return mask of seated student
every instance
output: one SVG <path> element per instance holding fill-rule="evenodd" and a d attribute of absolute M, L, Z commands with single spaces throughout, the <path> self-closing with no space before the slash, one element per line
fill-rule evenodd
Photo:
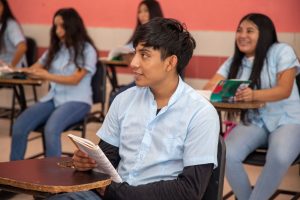
<path fill-rule="evenodd" d="M 51 30 L 50 43 L 50 47 L 36 63 L 29 68 L 22 69 L 31 76 L 35 78 L 42 79 L 50 81 L 51 87 L 49 93 L 37 103 L 27 109 L 18 117 L 13 126 L 12 142 L 10 160 L 19 160 L 24 158 L 27 142 L 27 138 L 29 133 L 45 123 L 44 134 L 46 141 L 46 156 L 61 156 L 61 144 L 60 139 L 62 131 L 70 125 L 83 119 L 90 110 L 92 103 L 92 96 L 91 79 L 96 70 L 97 54 L 96 49 L 92 41 L 88 35 L 82 20 L 78 13 L 72 8 L 65 8 L 57 10 L 53 18 L 53 24 Z"/>
<path fill-rule="evenodd" d="M 25 55 L 25 53 L 27 49 L 26 41 L 20 26 L 16 20 L 10 8 L 7 0 L 0 0 L 0 22 L 1 26 L 0 31 L 0 60 L 9 65 L 12 67 L 19 67 L 27 65 Z"/>
<path fill-rule="evenodd" d="M 155 17 L 163 17 L 163 13 L 159 3 L 155 0 L 144 0 L 139 3 L 138 7 L 137 16 L 137 21 L 135 29 L 132 35 L 125 46 L 120 49 L 124 49 L 128 52 L 132 52 L 133 50 L 133 46 L 132 41 L 133 43 L 133 38 L 138 28 L 143 24 L 147 23 L 147 22 Z M 110 96 L 109 102 L 109 106 L 110 105 L 116 96 L 127 89 L 136 85 L 135 84 L 134 82 L 130 83 L 130 84 L 123 86 Z M 111 50 L 110 54 L 115 52 L 115 50 Z M 133 58 L 129 56 L 127 59 L 131 60 Z"/>
<path fill-rule="evenodd" d="M 103 124 L 97 134 L 101 138 L 100 146 L 113 165 L 117 167 L 120 175 L 124 182 L 120 183 L 113 182 L 105 188 L 99 188 L 97 192 L 89 191 L 74 193 L 69 193 L 55 196 L 49 199 L 55 200 L 62 199 L 109 199 L 130 200 L 134 199 L 145 200 L 179 200 L 183 199 L 198 200 L 203 196 L 210 178 L 213 169 L 217 164 L 217 149 L 219 133 L 219 121 L 217 113 L 213 106 L 180 78 L 179 73 L 189 62 L 196 44 L 189 32 L 177 21 L 173 19 L 155 18 L 139 28 L 133 40 L 135 54 L 131 63 L 131 67 L 135 75 L 136 86 L 125 91 L 116 97 L 110 108 Z M 89 170 L 95 167 L 95 161 L 77 149 L 73 157 L 73 163 L 77 170 L 84 171 Z"/>
<path fill-rule="evenodd" d="M 254 13 L 250 13 L 242 18 L 237 28 L 236 35 L 234 55 L 227 60 L 220 68 L 217 73 L 208 83 L 204 89 L 212 89 L 216 83 L 222 80 L 232 78 L 251 80 L 252 84 L 248 87 L 237 91 L 235 97 L 235 101 L 261 101 L 266 102 L 266 106 L 255 111 L 250 110 L 242 114 L 242 122 L 233 129 L 225 141 L 227 157 L 226 164 L 226 176 L 235 194 L 239 200 L 262 200 L 269 199 L 276 190 L 292 162 L 296 159 L 300 152 L 300 105 L 299 92 L 295 82 L 295 77 L 299 70 L 300 66 L 294 51 L 289 45 L 278 42 L 274 25 L 270 18 L 262 14 Z M 268 145 L 267 158 L 266 163 L 253 190 L 242 162 L 249 154 L 262 145 Z"/>

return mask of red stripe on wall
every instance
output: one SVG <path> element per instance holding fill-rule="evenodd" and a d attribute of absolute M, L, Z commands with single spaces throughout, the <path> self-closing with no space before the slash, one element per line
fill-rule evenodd
<path fill-rule="evenodd" d="M 208 79 L 212 77 L 216 72 L 221 65 L 227 58 L 228 57 L 223 57 L 203 56 L 193 56 L 185 70 L 185 77 L 188 78 Z M 117 73 L 131 74 L 131 70 L 128 66 L 128 68 L 121 67 L 117 67 Z M 108 55 L 108 51 L 101 51 L 98 53 L 99 57 L 104 57 Z M 47 48 L 40 48 L 39 47 L 38 52 L 39 58 L 42 54 L 46 49 Z"/>
<path fill-rule="evenodd" d="M 178 0 L 167 1 L 159 0 L 163 10 L 165 17 L 172 17 L 186 23 L 189 30 L 204 30 L 227 31 L 234 31 L 240 19 L 246 14 L 250 12 L 260 12 L 268 15 L 273 20 L 278 32 L 300 32 L 300 11 L 299 13 L 300 4 L 300 0 L 232 0 L 190 0 L 186 1 Z M 74 7 L 82 16 L 87 26 L 93 27 L 130 28 L 134 28 L 136 21 L 137 6 L 140 0 L 132 0 L 128 1 L 118 0 L 120 1 L 113 0 L 109 1 L 99 0 L 74 0 L 70 1 L 64 0 L 10 0 L 9 2 L 15 15 L 21 23 L 32 24 L 51 24 L 53 15 L 56 10 L 63 7 Z"/>
<path fill-rule="evenodd" d="M 227 58 L 228 57 L 218 57 L 198 56 L 193 56 L 188 66 L 187 65 L 185 76 L 188 78 L 199 78 L 208 79 L 212 77 L 216 72 L 221 65 Z"/>
<path fill-rule="evenodd" d="M 188 78 L 208 79 L 212 77 L 216 72 L 220 66 L 227 58 L 225 57 L 217 57 L 197 56 L 193 56 L 185 71 L 185 77 Z M 130 68 L 117 67 L 117 72 L 120 73 L 124 73 L 128 74 L 132 72 L 131 71 Z"/>

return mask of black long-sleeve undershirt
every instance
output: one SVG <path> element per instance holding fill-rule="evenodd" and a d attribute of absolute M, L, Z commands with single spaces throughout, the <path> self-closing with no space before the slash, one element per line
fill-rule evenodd
<path fill-rule="evenodd" d="M 205 191 L 212 173 L 213 168 L 213 164 L 202 164 L 204 165 L 189 166 L 184 168 L 181 174 L 178 175 L 177 179 L 173 180 L 163 181 L 159 181 L 142 185 L 134 186 L 129 185 L 127 182 L 119 183 L 112 182 L 106 189 L 103 199 L 106 200 L 133 200 L 131 199 L 147 200 L 197 200 L 201 199 Z M 101 140 L 99 144 L 100 147 L 113 165 L 116 168 L 120 160 L 119 152 L 118 148 L 105 142 L 106 141 Z"/>

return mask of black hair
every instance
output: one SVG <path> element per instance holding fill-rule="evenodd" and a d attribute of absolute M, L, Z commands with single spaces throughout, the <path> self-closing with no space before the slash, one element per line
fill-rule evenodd
<path fill-rule="evenodd" d="M 261 77 L 260 75 L 265 61 L 267 65 L 267 58 L 266 60 L 267 54 L 269 49 L 273 44 L 278 42 L 276 31 L 275 27 L 271 19 L 267 16 L 263 14 L 257 13 L 250 13 L 243 17 L 240 21 L 238 26 L 238 28 L 243 21 L 248 21 L 254 23 L 257 27 L 259 31 L 259 34 L 256 46 L 254 59 L 251 73 L 249 79 L 251 82 L 250 86 L 253 90 L 254 88 L 259 89 L 261 88 Z M 245 55 L 244 53 L 240 51 L 237 45 L 237 43 L 235 40 L 235 49 L 232 62 L 230 66 L 230 69 L 228 78 L 236 78 L 242 62 L 242 60 Z M 246 110 L 241 113 L 241 120 L 246 124 L 249 122 Z"/>
<path fill-rule="evenodd" d="M 133 39 L 133 46 L 136 47 L 139 43 L 143 43 L 143 46 L 148 47 L 152 47 L 156 50 L 160 50 L 161 54 L 161 59 L 163 60 L 168 57 L 172 55 L 176 55 L 178 59 L 176 68 L 178 74 L 185 68 L 189 61 L 192 56 L 194 50 L 196 46 L 196 43 L 194 39 L 191 35 L 187 30 L 185 26 L 178 21 L 174 19 L 170 19 L 157 17 L 151 20 L 147 23 L 140 26 L 135 35 Z"/>
<path fill-rule="evenodd" d="M 88 34 L 82 19 L 78 13 L 74 8 L 61 8 L 54 14 L 52 27 L 50 33 L 50 44 L 48 56 L 46 62 L 46 68 L 49 69 L 50 65 L 56 54 L 59 50 L 61 46 L 61 42 L 56 33 L 56 26 L 54 22 L 55 17 L 61 16 L 63 20 L 63 27 L 65 31 L 65 40 L 64 42 L 70 53 L 75 64 L 78 69 L 79 67 L 77 62 L 77 58 L 80 57 L 84 60 L 84 54 L 83 54 L 85 42 L 90 43 L 96 51 L 96 48 L 92 40 Z"/>
<path fill-rule="evenodd" d="M 145 5 L 148 9 L 149 13 L 149 20 L 153 19 L 155 17 L 163 17 L 163 13 L 161 8 L 159 2 L 155 0 L 144 0 L 140 2 L 138 6 L 138 11 L 137 11 L 138 13 L 141 6 L 141 5 Z M 139 27 L 140 25 L 141 27 L 141 23 L 138 18 L 137 16 L 137 19 L 136 26 L 132 35 L 128 41 L 127 44 L 132 42 L 134 35 Z M 138 17 L 138 14 L 137 15 Z"/>
<path fill-rule="evenodd" d="M 13 14 L 11 10 L 7 0 L 0 0 L 0 4 L 1 2 L 3 6 L 3 12 L 0 21 L 2 25 L 0 31 L 0 49 L 1 51 L 5 49 L 4 42 L 4 33 L 7 27 L 7 21 L 10 19 L 12 19 L 16 21 L 16 19 Z"/>
<path fill-rule="evenodd" d="M 249 21 L 255 24 L 259 31 L 259 35 L 255 51 L 255 56 L 252 70 L 251 74 L 249 78 L 252 82 L 250 87 L 260 89 L 261 85 L 260 74 L 264 65 L 266 59 L 267 53 L 269 49 L 273 44 L 278 42 L 275 27 L 272 21 L 268 16 L 258 13 L 250 13 L 243 17 L 240 21 L 238 26 L 238 28 L 243 21 Z M 240 51 L 237 45 L 237 43 L 235 40 L 235 49 L 232 62 L 230 67 L 229 76 L 228 78 L 236 78 L 238 72 L 243 58 L 244 57 L 244 53 Z"/>

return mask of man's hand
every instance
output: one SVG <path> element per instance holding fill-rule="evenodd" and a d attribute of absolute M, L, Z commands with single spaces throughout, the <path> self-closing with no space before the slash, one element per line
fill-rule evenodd
<path fill-rule="evenodd" d="M 85 153 L 79 150 L 76 150 L 72 158 L 74 167 L 79 171 L 87 171 L 92 169 L 96 167 L 98 167 L 97 166 L 96 162 Z"/>

